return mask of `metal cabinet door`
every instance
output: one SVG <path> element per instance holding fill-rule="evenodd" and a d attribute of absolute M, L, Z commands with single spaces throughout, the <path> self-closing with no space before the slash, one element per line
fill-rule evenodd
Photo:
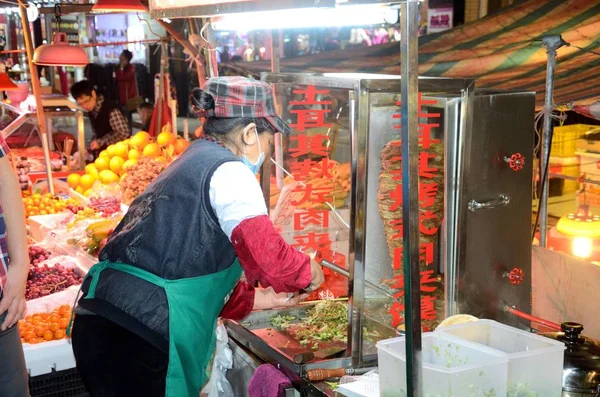
<path fill-rule="evenodd" d="M 458 279 L 458 304 L 460 312 L 523 327 L 516 319 L 501 310 L 506 303 L 529 313 L 531 309 L 531 219 L 535 97 L 533 93 L 486 94 L 476 92 L 473 109 L 473 128 L 467 136 L 464 161 L 465 179 L 459 228 L 462 237 Z"/>

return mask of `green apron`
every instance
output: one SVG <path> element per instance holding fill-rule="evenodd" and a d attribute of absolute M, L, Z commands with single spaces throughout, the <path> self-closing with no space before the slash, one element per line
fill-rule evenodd
<path fill-rule="evenodd" d="M 168 300 L 169 316 L 169 362 L 166 381 L 166 397 L 198 397 L 202 388 L 209 379 L 211 369 L 210 365 L 216 343 L 215 331 L 218 317 L 224 305 L 226 296 L 232 291 L 242 274 L 242 269 L 237 259 L 229 268 L 218 273 L 197 277 L 174 280 L 167 280 L 137 267 L 120 263 L 100 262 L 91 268 L 87 276 L 93 278 L 85 300 L 94 298 L 101 272 L 108 268 L 124 272 L 164 288 Z"/>

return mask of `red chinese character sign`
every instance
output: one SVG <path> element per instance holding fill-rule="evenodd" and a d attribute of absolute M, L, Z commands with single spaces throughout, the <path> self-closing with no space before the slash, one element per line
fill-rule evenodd
<path fill-rule="evenodd" d="M 434 274 L 435 249 L 443 217 L 444 197 L 444 146 L 440 137 L 434 135 L 440 126 L 440 114 L 426 111 L 427 105 L 435 105 L 436 101 L 427 100 L 419 93 L 419 153 L 414 155 L 418 156 L 419 170 L 419 212 L 421 287 L 421 305 L 423 326 L 426 330 L 435 327 L 439 321 L 437 314 L 443 306 L 441 283 Z M 378 202 L 379 212 L 384 224 L 385 233 L 394 276 L 388 286 L 394 291 L 397 301 L 393 303 L 389 311 L 392 326 L 397 327 L 403 325 L 404 321 L 403 234 L 402 197 L 402 160 L 400 140 L 392 140 L 385 145 L 381 154 L 382 165 L 379 177 Z M 401 126 L 400 103 L 396 103 L 397 111 L 390 121 L 390 130 L 398 132 Z"/>
<path fill-rule="evenodd" d="M 291 91 L 293 98 L 286 104 L 291 120 L 290 125 L 294 130 L 288 141 L 284 152 L 285 164 L 290 174 L 284 180 L 284 188 L 281 193 L 275 185 L 275 193 L 272 192 L 271 205 L 275 202 L 274 196 L 279 194 L 278 201 L 284 192 L 287 206 L 278 204 L 277 208 L 287 208 L 279 211 L 280 230 L 288 236 L 287 240 L 298 249 L 308 253 L 316 253 L 317 259 L 325 259 L 345 268 L 347 249 L 340 246 L 349 242 L 338 243 L 337 238 L 339 229 L 344 227 L 339 224 L 337 214 L 347 208 L 347 201 L 350 191 L 350 164 L 335 162 L 334 143 L 337 130 L 335 116 L 340 114 L 335 96 L 330 90 L 308 85 L 294 87 Z M 326 283 L 311 298 L 319 299 L 343 296 L 347 294 L 348 280 L 344 277 L 325 269 Z M 285 224 L 281 222 L 282 214 L 287 216 Z M 270 186 L 273 191 L 274 181 Z M 347 97 L 347 91 L 343 94 Z"/>

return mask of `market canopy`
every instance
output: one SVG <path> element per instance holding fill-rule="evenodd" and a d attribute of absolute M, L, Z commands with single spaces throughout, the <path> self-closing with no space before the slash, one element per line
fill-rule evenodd
<path fill-rule="evenodd" d="M 600 0 L 529 0 L 504 10 L 499 13 L 441 33 L 421 37 L 419 51 L 420 75 L 440 77 L 477 78 L 477 86 L 491 89 L 537 91 L 537 107 L 543 106 L 544 99 L 547 55 L 541 40 L 543 36 L 560 34 L 570 46 L 558 49 L 554 100 L 556 104 L 571 104 L 586 105 L 600 99 L 600 68 Z M 360 72 L 394 74 L 400 74 L 400 48 L 398 42 L 384 45 L 322 53 L 316 55 L 281 60 L 282 72 Z M 240 64 L 242 68 L 254 73 L 269 70 L 269 64 L 261 62 Z"/>

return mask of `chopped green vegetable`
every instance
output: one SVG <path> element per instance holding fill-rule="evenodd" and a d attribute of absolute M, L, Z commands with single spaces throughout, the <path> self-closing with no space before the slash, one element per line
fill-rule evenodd
<path fill-rule="evenodd" d="M 344 302 L 330 301 L 325 301 L 317 304 L 308 311 L 308 317 L 304 321 L 304 326 L 296 332 L 296 338 L 301 342 L 305 340 L 310 341 L 324 341 L 347 342 L 348 312 L 347 306 Z"/>
<path fill-rule="evenodd" d="M 270 318 L 270 322 L 273 328 L 280 330 L 289 328 L 291 326 L 291 322 L 295 320 L 296 318 L 297 317 L 286 315 L 278 315 Z"/>
<path fill-rule="evenodd" d="M 339 386 L 339 382 L 324 382 L 333 390 L 331 391 L 336 391 Z"/>

